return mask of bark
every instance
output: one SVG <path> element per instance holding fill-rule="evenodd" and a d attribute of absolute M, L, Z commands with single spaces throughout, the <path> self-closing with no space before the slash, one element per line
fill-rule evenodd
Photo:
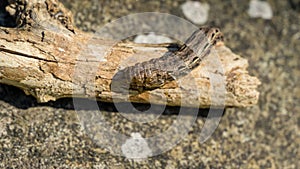
<path fill-rule="evenodd" d="M 168 84 L 158 89 L 141 93 L 130 93 L 129 100 L 126 94 L 111 93 L 110 88 L 111 80 L 115 73 L 123 66 L 127 66 L 156 57 L 162 56 L 168 49 L 166 44 L 158 45 L 145 45 L 128 42 L 117 42 L 99 37 L 81 31 L 73 26 L 71 13 L 55 0 L 16 0 L 7 2 L 5 10 L 15 19 L 16 28 L 0 27 L 0 83 L 16 86 L 24 90 L 26 94 L 34 95 L 40 103 L 66 97 L 95 98 L 102 101 L 111 102 L 113 97 L 118 101 L 129 101 L 143 103 L 165 104 L 164 99 L 167 105 L 175 106 L 208 107 L 213 104 L 222 105 L 222 99 L 225 99 L 224 106 L 244 107 L 251 106 L 257 103 L 259 95 L 257 88 L 260 82 L 257 78 L 249 75 L 247 70 L 248 64 L 247 60 L 235 54 L 221 42 L 215 48 L 216 53 L 211 54 L 195 69 L 188 76 Z M 213 90 L 222 89 L 223 84 L 225 88 L 225 92 Z M 194 91 L 198 91 L 199 95 L 195 96 Z M 217 64 L 219 59 L 221 66 Z"/>

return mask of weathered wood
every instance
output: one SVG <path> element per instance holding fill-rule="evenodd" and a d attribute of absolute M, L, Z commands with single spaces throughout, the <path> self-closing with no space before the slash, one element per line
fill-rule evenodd
<path fill-rule="evenodd" d="M 11 2 L 5 9 L 14 17 L 19 28 L 10 28 L 0 27 L 0 83 L 16 86 L 24 90 L 26 94 L 34 95 L 40 103 L 67 97 L 97 98 L 102 101 L 111 102 L 113 93 L 110 90 L 111 79 L 118 70 L 120 65 L 124 65 L 129 66 L 139 62 L 162 56 L 168 50 L 165 45 L 144 45 L 127 42 L 117 43 L 111 40 L 103 39 L 81 31 L 75 28 L 72 23 L 71 15 L 57 0 L 16 0 Z M 200 94 L 196 101 L 201 105 L 195 104 L 194 90 L 184 89 L 186 85 L 181 86 L 175 83 L 176 82 L 167 84 L 161 88 L 139 94 L 134 94 L 129 97 L 131 102 L 148 103 L 151 95 L 151 102 L 157 104 L 164 104 L 161 98 L 165 97 L 168 105 L 175 106 L 209 107 L 211 105 L 210 78 L 215 77 L 225 77 L 225 85 L 226 89 L 225 98 L 225 106 L 229 106 L 244 107 L 253 105 L 257 103 L 259 95 L 256 87 L 261 83 L 257 78 L 249 75 L 247 70 L 248 64 L 247 60 L 233 53 L 222 43 L 218 43 L 215 49 L 225 74 L 215 71 L 214 66 L 218 66 L 213 59 L 215 55 L 211 54 L 195 69 L 191 72 L 191 76 L 179 79 L 179 82 L 190 83 L 194 80 Z M 128 101 L 127 96 L 120 94 L 115 94 L 114 97 L 119 101 Z M 181 92 L 185 92 L 186 98 L 181 99 Z M 21 8 L 25 10 L 18 10 L 25 2 L 28 4 Z"/>

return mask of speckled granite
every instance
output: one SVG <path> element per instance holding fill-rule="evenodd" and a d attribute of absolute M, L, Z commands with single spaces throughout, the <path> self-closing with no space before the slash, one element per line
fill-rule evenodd
<path fill-rule="evenodd" d="M 299 85 L 300 21 L 299 1 L 295 0 L 285 1 L 269 1 L 272 7 L 274 16 L 272 20 L 252 19 L 247 15 L 248 1 L 228 1 L 224 2 L 213 0 L 207 2 L 210 6 L 210 13 L 208 23 L 220 27 L 226 38 L 226 44 L 235 52 L 247 58 L 250 64 L 249 71 L 263 82 L 260 88 L 261 96 L 257 106 L 241 109 L 227 108 L 218 128 L 210 139 L 203 144 L 198 144 L 198 137 L 205 119 L 200 116 L 186 138 L 170 151 L 143 161 L 135 162 L 119 156 L 113 156 L 107 151 L 95 145 L 89 137 L 83 133 L 77 115 L 73 109 L 72 100 L 65 99 L 45 104 L 37 104 L 35 100 L 14 87 L 0 85 L 0 168 L 123 168 L 264 168 L 299 168 L 300 147 L 300 107 L 298 106 L 300 93 Z M 184 1 L 175 1 L 170 0 L 152 1 L 140 0 L 112 1 L 85 0 L 76 1 L 66 0 L 62 2 L 72 10 L 75 15 L 76 24 L 83 30 L 91 31 L 111 20 L 130 13 L 148 11 L 168 12 L 183 17 L 180 6 Z M 112 123 L 120 132 L 127 133 L 138 130 L 142 133 L 147 133 L 149 128 L 158 132 L 164 131 L 177 117 L 172 108 L 166 109 L 167 113 L 152 123 L 153 127 L 142 128 L 127 121 L 112 109 L 110 104 L 102 105 L 106 119 Z M 95 110 L 82 110 L 92 114 Z"/>

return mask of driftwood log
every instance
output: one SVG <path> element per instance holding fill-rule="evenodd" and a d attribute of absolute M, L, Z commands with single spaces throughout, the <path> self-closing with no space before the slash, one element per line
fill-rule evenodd
<path fill-rule="evenodd" d="M 73 25 L 71 13 L 66 9 L 56 0 L 3 0 L 0 5 L 4 6 L 9 15 L 14 19 L 15 27 L 0 27 L 0 83 L 16 86 L 24 90 L 26 94 L 34 95 L 40 103 L 67 97 L 96 98 L 101 101 L 112 102 L 112 97 L 113 93 L 110 90 L 111 79 L 118 70 L 124 60 L 129 60 L 126 65 L 132 65 L 136 62 L 143 60 L 161 56 L 168 51 L 165 45 L 149 45 L 137 44 L 129 42 L 120 42 L 116 44 L 112 40 L 96 37 L 92 35 L 81 31 Z M 259 94 L 256 87 L 261 83 L 257 78 L 249 75 L 247 70 L 248 64 L 247 60 L 235 54 L 221 42 L 215 48 L 221 62 L 224 72 L 221 76 L 225 78 L 225 106 L 244 107 L 250 106 L 257 103 Z M 200 96 L 196 99 L 200 106 L 188 100 L 195 100 L 191 90 L 182 90 L 178 84 L 174 82 L 152 91 L 148 91 L 138 94 L 134 94 L 129 97 L 131 102 L 148 103 L 151 97 L 151 103 L 159 104 L 163 104 L 161 97 L 166 99 L 167 105 L 176 106 L 180 105 L 205 108 L 211 106 L 211 88 L 210 77 L 215 73 L 217 77 L 221 74 L 213 70 L 210 59 L 211 55 L 198 67 L 190 73 L 195 81 Z M 114 97 L 121 101 L 128 101 L 126 96 L 116 94 Z M 181 99 L 180 92 L 186 92 L 185 96 L 192 98 Z"/>

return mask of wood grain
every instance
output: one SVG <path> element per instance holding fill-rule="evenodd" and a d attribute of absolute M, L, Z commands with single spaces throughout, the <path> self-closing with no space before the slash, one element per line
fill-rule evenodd
<path fill-rule="evenodd" d="M 212 77 L 223 77 L 225 80 L 225 106 L 245 107 L 253 105 L 257 103 L 259 95 L 256 87 L 261 83 L 256 77 L 250 76 L 247 70 L 248 64 L 247 60 L 235 54 L 227 47 L 222 42 L 217 44 L 214 52 L 207 56 L 200 65 L 190 72 L 189 76 L 167 84 L 154 90 L 132 95 L 128 98 L 126 94 L 114 93 L 110 91 L 110 87 L 111 81 L 116 72 L 120 71 L 120 65 L 131 66 L 139 62 L 146 61 L 154 58 L 158 58 L 168 51 L 165 45 L 144 45 L 127 42 L 117 42 L 92 35 L 81 31 L 73 26 L 71 13 L 55 0 L 28 0 L 26 5 L 22 11 L 15 10 L 14 16 L 24 16 L 22 17 L 17 17 L 16 21 L 21 26 L 18 28 L 10 28 L 0 27 L 0 83 L 16 86 L 22 89 L 28 94 L 33 95 L 40 102 L 45 102 L 66 97 L 95 98 L 102 101 L 111 102 L 113 97 L 120 101 L 129 101 L 143 103 L 151 102 L 157 104 L 164 104 L 162 97 L 166 99 L 167 105 L 174 106 L 209 107 L 211 104 L 211 81 Z M 194 91 L 185 87 L 189 83 L 195 85 L 199 95 L 195 98 Z M 216 71 L 219 66 L 213 59 L 219 59 L 223 69 L 223 75 Z M 60 17 L 55 16 L 55 11 L 60 11 Z M 32 18 L 28 16 L 39 16 Z M 22 3 L 16 4 L 16 7 Z M 182 98 L 184 92 L 185 98 Z"/>

